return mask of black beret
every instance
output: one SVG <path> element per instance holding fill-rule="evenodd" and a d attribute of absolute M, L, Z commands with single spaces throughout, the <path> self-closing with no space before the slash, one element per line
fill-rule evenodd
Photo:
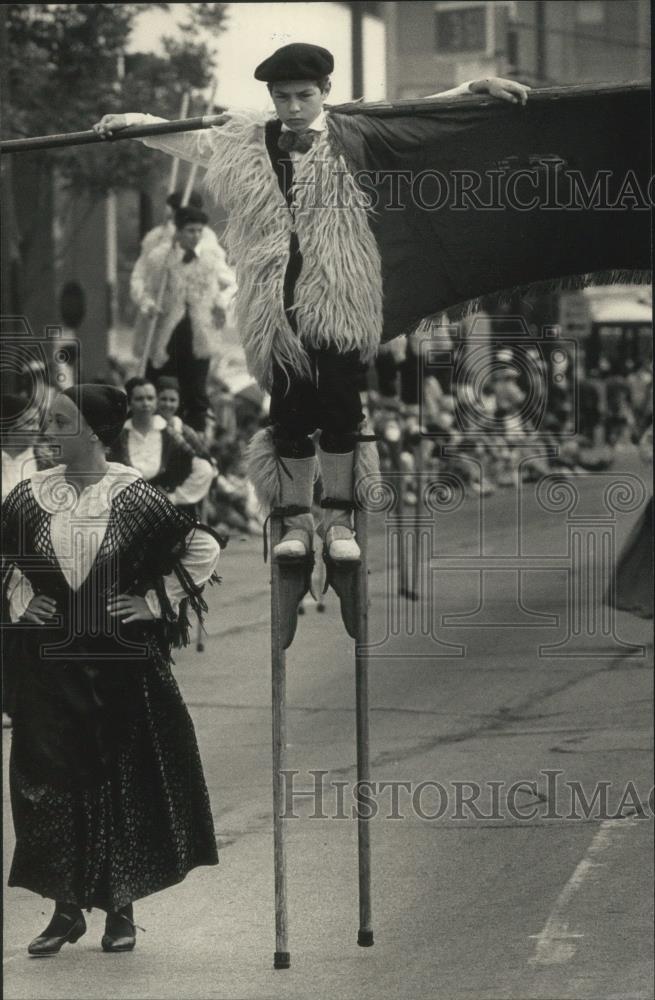
<path fill-rule="evenodd" d="M 175 191 L 168 195 L 166 202 L 172 209 L 176 210 L 180 208 L 182 204 L 182 193 L 179 191 Z M 203 201 L 201 195 L 194 191 L 190 193 L 188 200 L 188 205 L 200 209 L 203 207 Z"/>
<path fill-rule="evenodd" d="M 73 386 L 63 392 L 75 405 L 89 426 L 97 435 L 103 444 L 110 445 L 119 435 L 127 417 L 127 397 L 124 391 L 113 386 L 88 383 Z"/>
<path fill-rule="evenodd" d="M 201 209 L 188 205 L 177 209 L 175 213 L 175 226 L 180 229 L 187 225 L 199 223 L 205 225 L 208 221 L 208 217 Z"/>
<path fill-rule="evenodd" d="M 334 70 L 334 58 L 328 50 L 319 46 L 303 43 L 293 43 L 278 49 L 255 69 L 254 76 L 257 80 L 269 83 L 298 80 L 317 80 L 329 75 Z"/>

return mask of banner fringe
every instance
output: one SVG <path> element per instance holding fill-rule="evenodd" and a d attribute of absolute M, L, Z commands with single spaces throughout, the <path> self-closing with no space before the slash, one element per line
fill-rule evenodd
<path fill-rule="evenodd" d="M 589 287 L 608 285 L 648 285 L 652 283 L 652 270 L 613 269 L 577 275 L 570 275 L 555 279 L 550 279 L 525 285 L 516 286 L 485 294 L 473 299 L 455 305 L 435 314 L 435 318 L 446 312 L 451 319 L 467 317 L 481 310 L 485 301 L 492 297 L 496 298 L 502 306 L 509 304 L 518 297 L 530 301 L 544 295 L 553 294 L 559 291 L 568 291 L 579 290 Z"/>

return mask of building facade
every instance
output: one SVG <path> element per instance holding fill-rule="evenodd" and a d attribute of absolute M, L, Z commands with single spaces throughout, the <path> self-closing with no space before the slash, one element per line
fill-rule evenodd
<path fill-rule="evenodd" d="M 650 3 L 646 0 L 483 0 L 404 0 L 383 5 L 387 30 L 387 65 L 388 97 L 392 99 L 421 97 L 468 79 L 491 75 L 510 76 L 535 87 L 603 82 L 617 82 L 650 78 Z"/>

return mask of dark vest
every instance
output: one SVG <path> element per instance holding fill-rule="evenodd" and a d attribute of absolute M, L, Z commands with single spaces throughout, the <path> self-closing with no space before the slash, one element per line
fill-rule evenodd
<path fill-rule="evenodd" d="M 287 204 L 291 207 L 292 199 L 291 189 L 294 177 L 293 162 L 289 154 L 279 149 L 277 144 L 282 130 L 282 122 L 278 119 L 268 121 L 265 127 L 265 140 L 268 153 L 281 191 L 285 197 Z M 296 330 L 295 320 L 292 312 L 288 311 L 293 304 L 294 298 L 295 286 L 302 269 L 303 260 L 297 235 L 294 231 L 290 237 L 289 260 L 285 274 L 284 285 L 284 305 L 291 327 Z"/>
<path fill-rule="evenodd" d="M 154 478 L 149 481 L 151 485 L 161 487 L 168 492 L 172 492 L 187 479 L 191 472 L 193 457 L 193 452 L 187 443 L 166 429 L 162 432 L 162 445 L 161 468 Z M 126 465 L 130 465 L 128 428 L 123 428 L 119 437 L 109 450 L 108 459 Z"/>

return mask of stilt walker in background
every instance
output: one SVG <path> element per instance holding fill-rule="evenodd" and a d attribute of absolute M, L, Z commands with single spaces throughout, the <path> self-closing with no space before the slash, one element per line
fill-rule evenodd
<path fill-rule="evenodd" d="M 179 379 L 184 418 L 191 427 L 203 433 L 209 404 L 206 387 L 211 356 L 216 353 L 219 345 L 218 331 L 225 320 L 225 311 L 233 293 L 234 281 L 232 273 L 211 244 L 201 246 L 208 219 L 203 210 L 183 206 L 175 214 L 176 238 L 174 242 L 160 241 L 145 257 L 141 266 L 139 280 L 132 282 L 132 294 L 142 313 L 148 316 L 158 315 L 145 373 L 153 383 L 161 376 L 172 375 Z M 158 292 L 166 275 L 165 289 L 160 311 L 157 306 Z"/>
<path fill-rule="evenodd" d="M 139 257 L 134 266 L 130 279 L 130 293 L 133 301 L 138 304 L 146 293 L 145 285 L 147 272 L 146 261 L 150 253 L 164 243 L 169 249 L 176 237 L 175 213 L 182 207 L 182 192 L 174 191 L 166 198 L 166 220 L 147 232 L 143 238 Z M 228 271 L 225 253 L 213 229 L 208 225 L 204 225 L 197 249 L 200 254 L 206 251 L 217 254 L 221 259 L 223 270 Z M 188 207 L 203 210 L 203 199 L 198 192 L 192 191 L 189 197 Z"/>

